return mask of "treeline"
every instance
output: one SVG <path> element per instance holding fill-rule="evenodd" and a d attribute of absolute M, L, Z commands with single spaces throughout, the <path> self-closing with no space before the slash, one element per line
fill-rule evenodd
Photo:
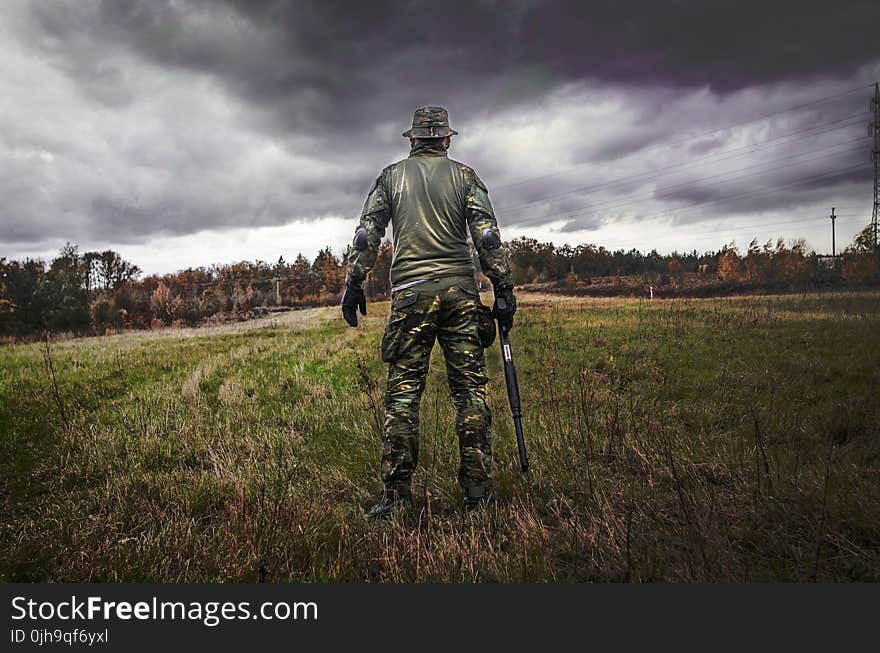
<path fill-rule="evenodd" d="M 201 324 L 211 318 L 219 319 L 249 317 L 259 308 L 275 306 L 299 307 L 316 306 L 339 302 L 343 288 L 346 270 L 343 259 L 324 247 L 312 262 L 300 254 L 290 264 L 281 257 L 275 264 L 259 261 L 190 268 L 170 274 L 141 276 L 141 269 L 112 251 L 79 253 L 77 246 L 67 244 L 49 266 L 41 260 L 10 261 L 0 258 L 0 335 L 22 336 L 47 331 L 71 332 L 79 335 L 126 328 L 138 329 Z M 365 283 L 368 294 L 375 299 L 390 295 L 388 276 L 392 248 L 386 243 L 381 246 L 374 271 Z"/>
<path fill-rule="evenodd" d="M 803 281 L 824 276 L 830 271 L 836 271 L 843 279 L 866 279 L 877 273 L 877 258 L 874 254 L 870 225 L 856 236 L 853 242 L 835 261 L 810 250 L 803 238 L 787 244 L 781 239 L 760 244 L 754 239 L 742 253 L 733 242 L 716 252 L 676 252 L 661 254 L 654 250 L 645 254 L 636 249 L 612 251 L 592 244 L 556 246 L 529 238 L 516 239 L 507 244 L 514 280 L 517 285 L 589 279 L 595 277 L 644 275 L 655 277 L 691 272 L 717 276 L 722 281 L 765 285 L 785 281 Z"/>
<path fill-rule="evenodd" d="M 563 280 L 571 276 L 583 279 L 594 277 L 618 276 L 667 272 L 671 264 L 685 270 L 698 271 L 701 266 L 709 266 L 714 269 L 717 265 L 719 252 L 699 253 L 695 250 L 688 253 L 674 252 L 666 255 L 660 254 L 655 250 L 645 254 L 636 249 L 626 250 L 609 250 L 604 247 L 591 244 L 555 246 L 551 243 L 541 243 L 534 239 L 522 237 L 506 243 L 515 284 L 520 285 Z"/>
<path fill-rule="evenodd" d="M 344 257 L 335 255 L 329 247 L 322 249 L 312 261 L 300 254 L 289 264 L 282 256 L 275 264 L 259 261 L 190 268 L 171 274 L 141 276 L 141 270 L 112 250 L 79 254 L 77 247 L 67 244 L 49 265 L 40 260 L 10 261 L 0 258 L 0 335 L 26 336 L 49 330 L 82 334 L 129 328 L 137 329 L 201 324 L 208 320 L 243 319 L 272 306 L 305 307 L 338 303 L 343 289 L 346 270 Z M 559 247 L 529 238 L 518 238 L 506 244 L 516 285 L 551 282 L 573 289 L 596 278 L 639 275 L 647 279 L 675 280 L 692 272 L 728 285 L 766 286 L 821 278 L 866 279 L 877 277 L 878 263 L 869 226 L 865 228 L 836 261 L 809 251 L 803 240 L 787 245 L 781 240 L 760 245 L 755 240 L 741 253 L 732 243 L 717 252 L 642 253 L 638 250 L 611 250 L 591 244 Z M 392 258 L 391 244 L 382 243 L 376 263 L 364 286 L 368 296 L 374 300 L 390 296 L 389 271 Z"/>

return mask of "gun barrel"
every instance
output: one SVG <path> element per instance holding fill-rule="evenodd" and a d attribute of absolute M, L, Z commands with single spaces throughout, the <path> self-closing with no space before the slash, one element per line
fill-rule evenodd
<path fill-rule="evenodd" d="M 502 354 L 508 398 L 514 423 L 521 472 L 528 472 L 529 465 L 522 427 L 522 414 L 516 369 L 513 360 L 509 339 L 508 329 L 499 323 L 500 342 L 502 347 Z"/>

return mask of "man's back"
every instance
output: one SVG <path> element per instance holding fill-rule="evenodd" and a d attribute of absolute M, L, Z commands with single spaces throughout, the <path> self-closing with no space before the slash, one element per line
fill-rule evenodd
<path fill-rule="evenodd" d="M 468 243 L 467 199 L 474 177 L 470 168 L 429 150 L 416 151 L 409 157 L 388 167 L 381 178 L 387 194 L 393 231 L 393 259 L 391 273 L 391 283 L 397 285 L 421 279 L 474 275 L 474 269 Z"/>

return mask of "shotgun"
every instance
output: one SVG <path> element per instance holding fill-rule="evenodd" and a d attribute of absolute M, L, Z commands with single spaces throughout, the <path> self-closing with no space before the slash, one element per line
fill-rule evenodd
<path fill-rule="evenodd" d="M 514 423 L 521 471 L 524 473 L 528 471 L 529 466 L 522 426 L 522 414 L 516 369 L 513 360 L 509 337 L 509 327 L 504 325 L 498 320 L 499 333 L 501 346 L 507 392 Z M 502 297 L 495 300 L 501 305 L 505 301 Z"/>

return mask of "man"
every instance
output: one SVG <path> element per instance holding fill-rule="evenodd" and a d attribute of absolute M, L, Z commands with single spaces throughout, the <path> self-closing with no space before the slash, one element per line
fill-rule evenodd
<path fill-rule="evenodd" d="M 401 504 L 410 501 L 410 480 L 418 461 L 419 439 L 419 407 L 435 337 L 443 349 L 450 392 L 456 412 L 455 426 L 460 450 L 459 480 L 468 510 L 478 506 L 490 497 L 491 417 L 485 394 L 487 376 L 479 329 L 481 306 L 468 240 L 468 233 L 478 253 L 482 270 L 491 279 L 496 297 L 495 314 L 504 324 L 511 325 L 516 308 L 511 273 L 486 187 L 471 168 L 446 157 L 454 131 L 450 129 L 446 109 L 430 106 L 415 110 L 412 128 L 403 134 L 411 143 L 410 157 L 384 168 L 367 196 L 348 260 L 346 287 L 342 300 L 342 314 L 350 326 L 357 326 L 357 309 L 366 316 L 366 303 L 361 284 L 375 262 L 379 245 L 389 223 L 393 226 L 393 257 L 391 266 L 392 306 L 380 349 L 388 366 L 381 474 L 386 488 L 368 515 L 385 519 Z"/>

